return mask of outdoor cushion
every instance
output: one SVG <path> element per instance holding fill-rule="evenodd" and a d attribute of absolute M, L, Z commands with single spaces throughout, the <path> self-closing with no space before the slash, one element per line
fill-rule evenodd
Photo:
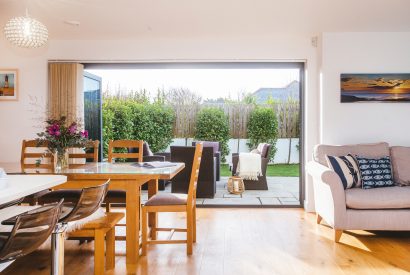
<path fill-rule="evenodd" d="M 401 187 L 396 186 L 392 187 L 385 187 L 370 189 L 353 188 L 345 190 L 346 200 L 346 207 L 353 209 L 397 209 L 410 208 L 410 187 Z"/>
<path fill-rule="evenodd" d="M 266 158 L 267 157 L 267 153 L 269 144 L 265 143 L 260 143 L 257 148 L 257 149 L 260 153 L 263 158 Z"/>
<path fill-rule="evenodd" d="M 363 157 L 374 158 L 379 158 L 389 156 L 389 145 L 385 141 L 380 143 L 366 144 L 346 145 L 342 146 L 332 145 L 316 145 L 314 149 L 313 156 L 314 160 L 325 166 L 329 167 L 326 160 L 326 155 L 337 156 L 341 156 L 349 154 L 354 155 L 352 156 L 358 155 Z"/>
<path fill-rule="evenodd" d="M 214 154 L 218 152 L 219 150 L 219 142 L 207 141 L 198 141 L 196 142 L 201 142 L 203 145 L 203 147 L 211 147 L 213 148 L 213 152 Z M 194 141 L 192 145 L 195 146 L 195 142 Z"/>
<path fill-rule="evenodd" d="M 393 175 L 394 181 L 400 185 L 410 185 L 410 147 L 396 146 L 394 146 L 390 148 L 390 153 L 393 170 Z"/>
<path fill-rule="evenodd" d="M 183 205 L 187 203 L 187 194 L 169 193 L 158 193 L 150 198 L 145 204 L 145 206 L 149 206 L 168 205 Z"/>
<path fill-rule="evenodd" d="M 154 155 L 150 148 L 148 143 L 146 142 L 144 142 L 143 145 L 143 156 L 152 156 Z"/>

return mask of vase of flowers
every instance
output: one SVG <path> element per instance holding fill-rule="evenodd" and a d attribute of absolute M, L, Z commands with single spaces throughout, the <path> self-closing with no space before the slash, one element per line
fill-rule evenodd
<path fill-rule="evenodd" d="M 45 131 L 41 132 L 37 134 L 38 136 L 37 140 L 39 145 L 47 145 L 48 151 L 54 155 L 54 167 L 56 171 L 60 171 L 63 169 L 68 167 L 69 159 L 68 148 L 85 148 L 87 143 L 91 140 L 88 139 L 88 131 L 86 130 L 82 131 L 79 126 L 79 123 L 75 122 L 68 122 L 65 116 L 64 116 L 59 119 L 50 119 L 45 122 Z M 37 163 L 41 163 L 40 159 Z"/>

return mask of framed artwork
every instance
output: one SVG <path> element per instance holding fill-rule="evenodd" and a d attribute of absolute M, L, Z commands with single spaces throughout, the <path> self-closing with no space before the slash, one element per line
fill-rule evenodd
<path fill-rule="evenodd" d="M 341 84 L 341 103 L 366 102 L 410 102 L 410 73 L 399 73 L 397 74 L 341 74 L 340 78 Z"/>
<path fill-rule="evenodd" d="M 0 69 L 0 101 L 13 100 L 18 100 L 18 70 L 16 69 Z"/>

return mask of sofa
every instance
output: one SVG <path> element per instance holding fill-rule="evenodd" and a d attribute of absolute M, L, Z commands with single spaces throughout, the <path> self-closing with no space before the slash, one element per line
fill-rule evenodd
<path fill-rule="evenodd" d="M 388 143 L 382 142 L 380 143 L 337 146 L 331 145 L 318 145 L 314 147 L 313 160 L 306 165 L 306 170 L 313 180 L 314 198 L 318 225 L 323 220 L 334 229 L 334 241 L 338 243 L 344 230 L 380 230 L 395 231 L 410 230 L 410 148 L 398 146 L 389 147 Z M 348 154 L 372 158 L 378 158 L 390 156 L 393 176 L 394 186 L 365 189 L 358 187 L 344 189 L 341 179 L 338 174 L 328 167 L 326 156 L 344 156 Z"/>
<path fill-rule="evenodd" d="M 212 147 L 213 149 L 214 156 L 216 161 L 216 181 L 220 181 L 220 173 L 221 159 L 221 155 L 220 142 L 206 141 L 194 141 L 193 143 L 192 141 L 192 146 L 196 146 L 196 142 L 201 142 L 203 145 L 203 147 Z"/>

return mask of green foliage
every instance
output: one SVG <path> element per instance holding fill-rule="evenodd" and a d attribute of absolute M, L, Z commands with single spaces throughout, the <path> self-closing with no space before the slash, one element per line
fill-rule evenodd
<path fill-rule="evenodd" d="M 259 107 L 254 109 L 250 115 L 248 125 L 248 137 L 249 141 L 247 144 L 250 149 L 255 149 L 259 143 L 268 143 L 272 145 L 272 147 L 270 155 L 270 159 L 273 159 L 277 151 L 276 147 L 276 143 L 278 138 L 278 123 L 276 115 L 272 108 L 263 107 Z"/>
<path fill-rule="evenodd" d="M 229 153 L 228 141 L 230 137 L 229 130 L 229 125 L 228 118 L 220 108 L 210 107 L 208 108 L 204 108 L 198 113 L 197 118 L 195 136 L 195 140 L 210 141 L 219 141 L 221 149 L 221 161 L 225 163 L 226 157 Z"/>
<path fill-rule="evenodd" d="M 127 99 L 105 98 L 103 102 L 103 129 L 104 153 L 107 154 L 109 140 L 128 139 L 143 140 L 148 142 L 152 151 L 156 152 L 164 150 L 172 141 L 173 133 L 174 113 L 171 108 L 158 104 L 150 104 L 146 103 L 142 104 L 132 99 Z"/>

